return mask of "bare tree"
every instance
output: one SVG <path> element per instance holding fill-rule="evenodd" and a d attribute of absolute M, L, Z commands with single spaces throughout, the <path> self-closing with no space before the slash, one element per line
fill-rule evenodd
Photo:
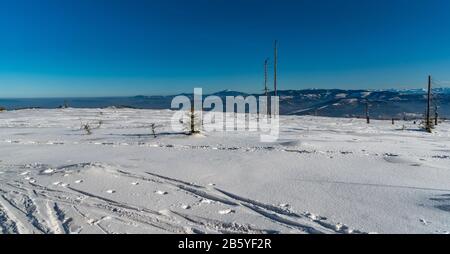
<path fill-rule="evenodd" d="M 103 122 L 101 119 L 97 124 L 96 126 L 92 126 L 92 124 L 88 122 L 86 123 L 81 122 L 81 130 L 85 131 L 86 135 L 92 135 L 94 129 L 100 129 L 103 124 Z"/>
<path fill-rule="evenodd" d="M 367 124 L 370 124 L 370 120 L 369 109 L 370 106 L 369 101 L 366 101 L 365 108 L 365 112 L 366 120 Z"/>
<path fill-rule="evenodd" d="M 151 123 L 150 126 L 152 133 L 153 137 L 156 138 L 157 138 L 156 129 L 161 127 L 161 125 L 158 125 L 154 123 Z"/>

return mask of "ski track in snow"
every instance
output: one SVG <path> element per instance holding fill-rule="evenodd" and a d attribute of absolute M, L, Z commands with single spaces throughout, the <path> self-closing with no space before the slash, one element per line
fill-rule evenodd
<path fill-rule="evenodd" d="M 174 233 L 277 233 L 277 230 L 263 229 L 244 223 L 221 221 L 217 219 L 212 219 L 168 209 L 164 211 L 154 211 L 150 208 L 113 200 L 112 197 L 107 197 L 85 191 L 81 189 L 69 186 L 56 189 L 54 186 L 42 186 L 37 183 L 33 184 L 14 178 L 13 183 L 5 182 L 8 176 L 0 180 L 1 191 L 0 202 L 0 224 L 3 233 L 43 233 L 70 234 L 82 232 L 87 225 L 95 225 L 101 233 L 115 233 L 106 230 L 104 226 L 80 212 L 81 208 L 94 211 L 104 217 L 108 216 L 112 217 L 109 223 L 119 224 L 123 227 L 137 225 L 152 229 L 156 228 L 165 232 Z M 58 170 L 70 170 L 81 171 L 86 169 L 86 165 L 96 166 L 100 168 L 108 168 L 104 173 L 128 178 L 132 180 L 139 179 L 146 184 L 182 192 L 197 199 L 199 204 L 205 199 L 229 208 L 219 211 L 221 215 L 236 213 L 250 213 L 254 216 L 260 216 L 287 229 L 300 233 L 364 233 L 356 230 L 338 230 L 336 226 L 325 219 L 315 220 L 288 210 L 239 196 L 217 188 L 210 188 L 150 172 L 145 172 L 146 175 L 140 175 L 118 169 L 111 171 L 111 166 L 99 163 L 84 163 L 76 165 L 62 166 Z M 76 214 L 81 218 L 81 222 L 73 218 Z M 37 207 L 38 202 L 43 205 L 42 210 Z M 41 166 L 36 166 L 39 175 Z M 30 175 L 35 172 L 31 169 Z"/>

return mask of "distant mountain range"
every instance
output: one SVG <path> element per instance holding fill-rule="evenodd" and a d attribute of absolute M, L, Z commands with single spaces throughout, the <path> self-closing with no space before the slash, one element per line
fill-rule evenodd
<path fill-rule="evenodd" d="M 312 115 L 338 117 L 364 117 L 365 107 L 369 102 L 371 117 L 380 119 L 401 118 L 421 118 L 425 111 L 426 101 L 426 91 L 422 89 L 386 90 L 353 90 L 331 89 L 307 89 L 303 90 L 287 90 L 279 91 L 280 101 L 280 113 L 284 115 Z M 149 109 L 169 109 L 172 99 L 177 95 L 165 96 L 146 96 L 140 95 L 132 97 L 74 98 L 27 99 L 0 99 L 0 107 L 4 107 L 9 110 L 28 108 L 57 108 L 65 105 L 78 108 L 92 108 L 123 107 Z M 439 88 L 433 90 L 433 108 L 436 104 L 441 117 L 450 118 L 450 88 Z M 228 96 L 236 96 L 261 95 L 243 93 L 235 91 L 225 90 L 212 94 L 224 98 Z M 193 94 L 182 94 L 191 98 Z"/>

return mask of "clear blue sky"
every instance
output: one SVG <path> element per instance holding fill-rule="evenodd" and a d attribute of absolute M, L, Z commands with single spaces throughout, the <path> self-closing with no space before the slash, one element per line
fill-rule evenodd
<path fill-rule="evenodd" d="M 446 0 L 277 0 L 38 0 L 0 0 L 0 97 L 35 97 L 136 95 L 169 94 L 192 91 L 193 87 L 203 87 L 206 92 L 228 89 L 253 92 L 261 90 L 263 81 L 263 61 L 267 56 L 272 60 L 272 46 L 274 38 L 279 40 L 279 89 L 328 88 L 372 88 L 417 87 L 424 86 L 429 72 L 441 80 L 450 80 L 450 1 Z"/>

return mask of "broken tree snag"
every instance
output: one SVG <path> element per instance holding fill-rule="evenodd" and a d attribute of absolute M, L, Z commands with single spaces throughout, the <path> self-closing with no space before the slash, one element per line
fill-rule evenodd
<path fill-rule="evenodd" d="M 439 115 L 438 114 L 438 109 L 436 105 L 435 107 L 435 120 L 434 118 L 435 122 L 435 126 L 439 125 L 438 124 L 438 119 Z"/>
<path fill-rule="evenodd" d="M 370 124 L 369 108 L 369 102 L 366 102 L 365 106 L 365 110 L 366 120 L 367 124 Z"/>
<path fill-rule="evenodd" d="M 432 131 L 432 124 L 430 118 L 430 114 L 431 96 L 431 84 L 432 80 L 431 76 L 432 75 L 428 76 L 428 85 L 427 102 L 426 117 L 425 128 L 427 132 L 431 133 Z"/>
<path fill-rule="evenodd" d="M 151 126 L 152 134 L 154 138 L 157 138 L 156 131 L 156 125 L 157 124 L 153 123 L 149 126 Z"/>

